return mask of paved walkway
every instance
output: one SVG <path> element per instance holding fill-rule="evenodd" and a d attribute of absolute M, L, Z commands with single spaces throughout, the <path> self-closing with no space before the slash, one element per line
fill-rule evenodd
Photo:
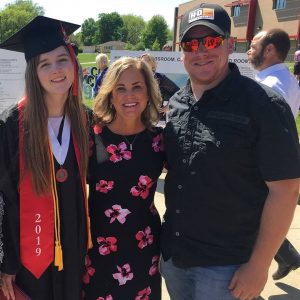
<path fill-rule="evenodd" d="M 266 285 L 264 290 L 259 300 L 300 300 L 300 268 L 295 271 L 293 271 L 285 278 L 279 281 L 273 281 L 271 275 L 276 269 L 277 265 L 274 259 L 269 272 L 269 278 Z M 296 211 L 293 221 L 287 236 L 293 245 L 300 251 L 300 205 L 298 205 Z M 155 203 L 158 210 L 159 210 L 161 217 L 165 209 L 164 201 L 163 188 L 165 173 L 163 173 L 159 179 L 158 184 L 157 191 L 155 197 Z M 170 299 L 164 284 L 163 285 L 163 293 L 162 300 L 170 300 Z"/>

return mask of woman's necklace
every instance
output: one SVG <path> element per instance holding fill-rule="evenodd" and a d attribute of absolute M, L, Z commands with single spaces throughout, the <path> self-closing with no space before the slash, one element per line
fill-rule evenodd
<path fill-rule="evenodd" d="M 123 137 L 125 140 L 129 145 L 129 150 L 132 151 L 133 149 L 133 145 L 136 139 L 139 134 L 140 133 L 136 134 L 133 138 L 131 142 L 127 139 L 129 138 L 125 138 L 127 137 L 123 135 Z"/>

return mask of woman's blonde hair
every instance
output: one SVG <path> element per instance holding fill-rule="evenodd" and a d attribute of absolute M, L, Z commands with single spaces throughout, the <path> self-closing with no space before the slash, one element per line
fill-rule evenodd
<path fill-rule="evenodd" d="M 117 84 L 122 73 L 131 68 L 137 69 L 143 75 L 147 89 L 148 99 L 148 104 L 145 110 L 142 112 L 141 119 L 146 128 L 151 129 L 152 126 L 158 122 L 159 118 L 159 109 L 161 101 L 161 96 L 158 84 L 146 62 L 142 61 L 140 58 L 122 57 L 110 65 L 103 81 L 99 94 L 96 97 L 94 103 L 94 110 L 95 122 L 100 125 L 103 126 L 112 122 L 116 117 L 116 111 L 111 103 L 112 91 Z"/>
<path fill-rule="evenodd" d="M 51 191 L 50 170 L 50 161 L 48 141 L 48 112 L 46 104 L 44 100 L 43 89 L 38 78 L 37 72 L 37 68 L 39 60 L 39 55 L 28 61 L 25 73 L 26 94 L 27 100 L 24 110 L 24 142 L 22 151 L 24 156 L 25 168 L 29 170 L 31 174 L 34 189 L 37 195 Z M 73 85 L 70 89 L 65 105 L 65 113 L 69 116 L 73 135 L 77 142 L 80 154 L 80 167 L 84 177 L 86 174 L 88 155 L 88 128 L 86 111 L 82 103 L 82 94 L 80 84 L 78 86 L 77 96 L 73 96 Z M 77 70 L 77 82 L 79 82 L 79 75 Z M 78 69 L 78 62 L 76 62 Z"/>

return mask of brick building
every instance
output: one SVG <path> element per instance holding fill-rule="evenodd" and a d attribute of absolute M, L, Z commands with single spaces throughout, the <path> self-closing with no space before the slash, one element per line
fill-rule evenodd
<path fill-rule="evenodd" d="M 300 0 L 239 0 L 235 1 L 225 0 L 207 0 L 203 1 L 199 0 L 194 0 L 181 4 L 175 8 L 174 19 L 174 34 L 173 49 L 180 50 L 178 40 L 181 17 L 186 11 L 196 6 L 201 2 L 212 3 L 216 3 L 223 7 L 231 17 L 232 23 L 231 34 L 235 39 L 235 52 L 246 52 L 254 35 L 261 30 L 267 30 L 271 28 L 282 28 L 288 33 L 291 41 L 291 49 L 287 60 L 293 60 L 293 55 L 300 43 Z"/>

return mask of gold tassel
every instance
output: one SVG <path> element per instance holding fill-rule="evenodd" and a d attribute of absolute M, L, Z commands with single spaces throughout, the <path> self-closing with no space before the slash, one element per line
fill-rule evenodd
<path fill-rule="evenodd" d="M 56 185 L 55 178 L 55 172 L 54 163 L 53 159 L 51 145 L 48 141 L 50 157 L 51 173 L 52 192 L 54 203 L 54 220 L 55 240 L 54 265 L 58 267 L 58 271 L 64 270 L 63 269 L 63 259 L 62 248 L 60 238 L 60 222 L 59 207 L 59 203 Z"/>
<path fill-rule="evenodd" d="M 87 227 L 88 235 L 88 249 L 91 249 L 93 245 L 92 242 L 91 234 L 90 225 L 90 218 L 87 214 L 87 221 L 88 219 L 87 223 L 88 229 Z"/>
<path fill-rule="evenodd" d="M 85 179 L 81 177 L 83 191 L 85 204 L 86 212 L 86 217 L 87 235 L 87 248 L 90 249 L 93 247 L 91 235 L 90 221 L 89 212 L 89 206 L 87 194 L 87 186 L 86 181 Z"/>
<path fill-rule="evenodd" d="M 58 271 L 64 270 L 63 269 L 63 263 L 62 252 L 62 248 L 59 242 L 57 241 L 55 241 L 55 256 L 54 265 L 58 267 Z"/>

